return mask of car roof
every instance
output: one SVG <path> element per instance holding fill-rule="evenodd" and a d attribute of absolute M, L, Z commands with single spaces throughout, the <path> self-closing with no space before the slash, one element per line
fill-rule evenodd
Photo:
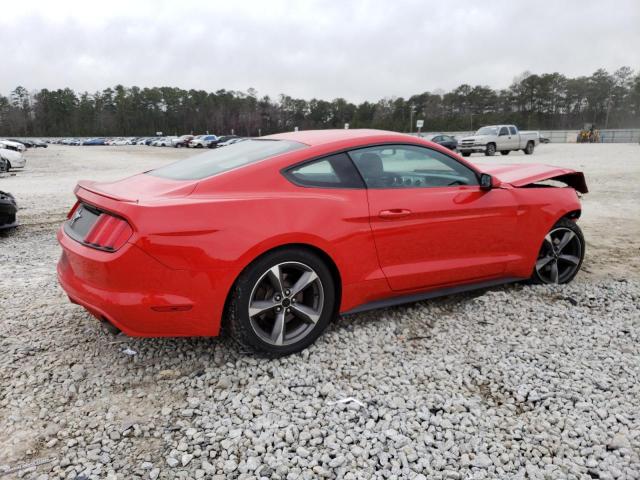
<path fill-rule="evenodd" d="M 372 129 L 329 129 L 325 130 L 312 130 L 293 132 L 288 132 L 266 136 L 261 138 L 267 138 L 296 141 L 311 146 L 315 146 L 333 143 L 346 140 L 364 139 L 368 137 L 389 136 L 407 136 L 396 132 Z"/>

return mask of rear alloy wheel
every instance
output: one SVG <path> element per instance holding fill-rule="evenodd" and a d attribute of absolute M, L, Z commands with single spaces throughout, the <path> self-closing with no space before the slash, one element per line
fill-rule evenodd
<path fill-rule="evenodd" d="M 493 156 L 496 152 L 496 148 L 495 144 L 491 143 L 486 146 L 485 155 L 488 156 Z"/>
<path fill-rule="evenodd" d="M 555 284 L 568 283 L 575 277 L 581 266 L 584 257 L 585 247 L 585 241 L 581 230 L 575 222 L 567 219 L 561 219 L 545 237 L 536 262 L 532 278 L 533 283 Z"/>
<path fill-rule="evenodd" d="M 244 346 L 269 356 L 280 356 L 300 351 L 312 343 L 324 330 L 335 313 L 335 289 L 333 279 L 329 270 L 322 260 L 312 253 L 305 250 L 289 249 L 270 253 L 250 265 L 236 282 L 225 320 L 231 336 Z"/>
<path fill-rule="evenodd" d="M 500 151 L 501 155 L 505 155 L 503 156 L 509 155 L 510 151 L 511 150 L 502 150 Z"/>
<path fill-rule="evenodd" d="M 527 145 L 524 150 L 523 150 L 525 154 L 529 155 L 533 154 L 535 146 L 534 148 L 534 142 L 528 142 Z"/>

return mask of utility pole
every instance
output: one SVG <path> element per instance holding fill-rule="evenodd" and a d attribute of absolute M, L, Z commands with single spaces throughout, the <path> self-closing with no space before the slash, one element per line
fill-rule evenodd
<path fill-rule="evenodd" d="M 415 106 L 412 105 L 410 108 L 410 120 L 409 133 L 412 133 L 413 125 L 413 115 L 415 111 Z"/>

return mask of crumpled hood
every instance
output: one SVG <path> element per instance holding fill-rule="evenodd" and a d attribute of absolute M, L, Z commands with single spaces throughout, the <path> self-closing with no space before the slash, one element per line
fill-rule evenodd
<path fill-rule="evenodd" d="M 495 177 L 503 183 L 507 183 L 515 187 L 522 187 L 534 183 L 546 180 L 555 180 L 563 182 L 569 186 L 582 193 L 587 193 L 588 191 L 585 178 L 583 173 L 575 170 L 548 165 L 540 164 L 489 164 L 479 163 L 477 164 L 483 173 L 487 173 Z"/>

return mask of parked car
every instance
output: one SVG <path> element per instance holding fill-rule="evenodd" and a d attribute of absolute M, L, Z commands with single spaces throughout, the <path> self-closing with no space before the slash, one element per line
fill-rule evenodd
<path fill-rule="evenodd" d="M 222 142 L 217 143 L 217 147 L 223 147 L 231 145 L 247 140 L 247 138 L 239 137 L 234 137 Z"/>
<path fill-rule="evenodd" d="M 7 165 L 7 170 L 18 168 L 24 168 L 26 164 L 26 159 L 22 153 L 23 152 L 2 148 L 0 144 L 0 156 L 6 161 Z"/>
<path fill-rule="evenodd" d="M 23 152 L 26 150 L 26 146 L 23 144 L 14 140 L 2 139 L 0 139 L 0 148 L 3 148 L 16 151 L 19 152 Z"/>
<path fill-rule="evenodd" d="M 192 135 L 182 135 L 182 136 L 175 138 L 171 140 L 171 145 L 176 148 L 187 147 L 189 142 L 190 141 L 195 137 Z"/>
<path fill-rule="evenodd" d="M 17 218 L 17 204 L 14 197 L 10 193 L 6 192 L 0 191 L 0 230 L 16 227 L 18 225 Z"/>
<path fill-rule="evenodd" d="M 99 138 L 93 138 L 85 140 L 80 143 L 84 146 L 86 146 L 105 145 L 107 139 L 101 137 Z"/>
<path fill-rule="evenodd" d="M 33 145 L 34 148 L 47 148 L 48 146 L 48 144 L 41 140 L 35 139 L 31 141 Z"/>
<path fill-rule="evenodd" d="M 458 147 L 458 141 L 453 136 L 441 134 L 439 134 L 431 137 L 429 140 L 433 142 L 443 146 L 453 151 L 457 151 Z"/>
<path fill-rule="evenodd" d="M 268 355 L 283 355 L 298 351 L 312 343 L 336 316 L 520 280 L 554 284 L 572 281 L 581 267 L 586 243 L 577 222 L 582 207 L 577 192 L 588 192 L 582 172 L 544 165 L 474 165 L 441 146 L 416 137 L 392 132 L 353 129 L 293 132 L 246 140 L 121 180 L 104 183 L 81 181 L 74 190 L 77 200 L 57 234 L 63 252 L 58 265 L 58 278 L 69 298 L 125 334 L 136 336 L 218 336 L 221 325 L 241 344 Z M 551 178 L 565 183 L 564 189 L 539 184 Z"/>
<path fill-rule="evenodd" d="M 200 148 L 209 147 L 209 144 L 218 140 L 218 137 L 215 135 L 198 135 L 188 142 L 188 147 L 193 148 Z"/>
<path fill-rule="evenodd" d="M 150 145 L 152 146 L 161 147 L 168 147 L 173 145 L 173 140 L 175 140 L 175 137 L 161 137 L 152 141 Z"/>
<path fill-rule="evenodd" d="M 237 136 L 235 135 L 227 135 L 223 136 L 219 136 L 216 140 L 211 142 L 208 144 L 208 148 L 217 148 L 220 143 L 224 143 L 230 140 L 230 139 L 237 138 Z"/>
<path fill-rule="evenodd" d="M 492 156 L 498 151 L 503 155 L 507 155 L 512 151 L 517 150 L 521 150 L 528 155 L 533 154 L 535 146 L 539 144 L 539 135 L 535 132 L 519 132 L 515 125 L 495 125 L 482 127 L 472 136 L 462 138 L 459 143 L 459 151 L 464 156 L 468 156 L 475 152 L 483 153 L 487 156 Z"/>
<path fill-rule="evenodd" d="M 18 139 L 10 138 L 12 139 L 7 139 L 15 143 L 18 143 L 24 145 L 25 148 L 30 148 L 34 146 L 33 141 L 32 141 L 28 139 Z"/>

